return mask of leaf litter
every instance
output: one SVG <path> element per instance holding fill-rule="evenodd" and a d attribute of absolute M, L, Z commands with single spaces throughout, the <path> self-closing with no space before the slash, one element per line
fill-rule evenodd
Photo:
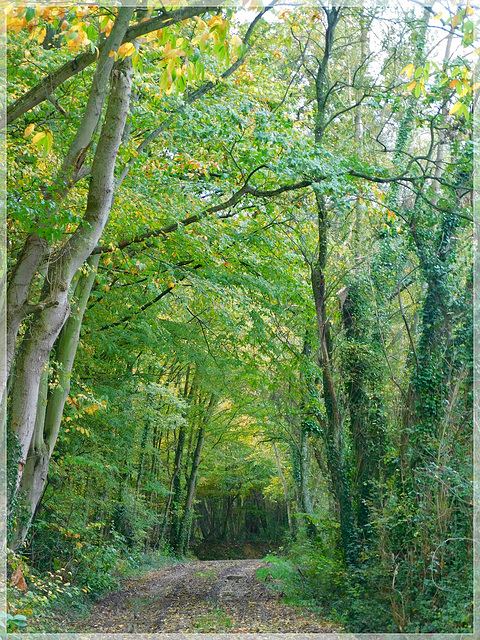
<path fill-rule="evenodd" d="M 256 633 L 261 632 L 284 633 L 324 633 L 339 631 L 335 626 L 308 609 L 284 604 L 281 600 L 282 592 L 274 591 L 256 577 L 256 571 L 261 568 L 268 567 L 268 563 L 260 560 L 219 560 L 187 562 L 152 571 L 138 579 L 124 581 L 122 589 L 109 595 L 96 603 L 90 616 L 75 625 L 75 631 L 101 633 L 170 633 L 174 632 L 195 633 L 225 632 L 232 633 Z"/>

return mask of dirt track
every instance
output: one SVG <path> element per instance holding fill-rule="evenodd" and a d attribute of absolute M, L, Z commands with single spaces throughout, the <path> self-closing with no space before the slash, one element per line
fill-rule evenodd
<path fill-rule="evenodd" d="M 77 631 L 99 633 L 140 633 L 205 632 L 256 633 L 260 632 L 303 633 L 331 632 L 339 630 L 312 614 L 281 603 L 281 594 L 272 591 L 255 577 L 256 570 L 269 565 L 259 560 L 223 560 L 219 561 L 198 561 L 179 564 L 149 573 L 137 580 L 126 581 L 121 591 L 110 595 L 96 603 L 93 613 L 77 627 Z"/>

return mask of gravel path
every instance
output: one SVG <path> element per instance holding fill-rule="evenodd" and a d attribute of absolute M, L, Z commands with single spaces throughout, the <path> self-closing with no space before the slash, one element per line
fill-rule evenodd
<path fill-rule="evenodd" d="M 339 630 L 310 612 L 280 603 L 281 594 L 272 592 L 268 587 L 256 578 L 255 571 L 269 564 L 260 560 L 222 560 L 186 562 L 151 572 L 139 579 L 124 581 L 122 590 L 112 594 L 97 602 L 91 616 L 77 627 L 76 631 L 96 633 L 202 633 L 217 632 L 240 633 L 327 633 Z"/>

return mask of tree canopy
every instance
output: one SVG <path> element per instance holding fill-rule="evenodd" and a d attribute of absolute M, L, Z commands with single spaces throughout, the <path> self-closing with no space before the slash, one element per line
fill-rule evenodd
<path fill-rule="evenodd" d="M 292 565 L 301 567 L 306 593 L 353 632 L 467 632 L 472 626 L 473 257 L 473 110 L 478 87 L 472 74 L 478 52 L 477 17 L 469 3 L 409 2 L 387 6 L 372 2 L 317 2 L 296 7 L 264 6 L 254 0 L 240 10 L 229 2 L 66 6 L 22 5 L 6 7 L 9 105 L 7 111 L 8 195 L 6 289 L 6 382 L 1 394 L 8 437 L 8 545 L 39 570 L 70 570 L 85 590 L 97 596 L 106 588 L 115 550 L 204 554 L 218 543 L 255 543 L 263 550 L 286 545 Z"/>

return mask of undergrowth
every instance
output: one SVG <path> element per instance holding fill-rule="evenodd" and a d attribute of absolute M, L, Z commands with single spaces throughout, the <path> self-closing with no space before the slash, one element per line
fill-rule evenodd
<path fill-rule="evenodd" d="M 281 591 L 286 603 L 311 609 L 347 632 L 358 633 L 472 633 L 472 596 L 460 587 L 466 583 L 463 573 L 455 579 L 455 572 L 468 571 L 468 565 L 463 561 L 463 567 L 452 567 L 450 577 L 413 563 L 407 566 L 406 562 L 397 568 L 392 589 L 392 575 L 385 567 L 381 567 L 373 551 L 363 551 L 359 564 L 355 567 L 346 568 L 341 557 L 336 532 L 332 530 L 329 544 L 321 535 L 315 540 L 304 539 L 293 543 L 279 555 L 271 554 L 263 558 L 270 563 L 268 567 L 258 570 L 257 575 L 274 590 Z M 452 550 L 452 556 L 460 556 L 459 550 Z"/>
<path fill-rule="evenodd" d="M 146 573 L 183 561 L 171 556 L 168 549 L 154 552 L 127 552 L 122 550 L 107 548 L 100 554 L 103 560 L 101 568 L 98 567 L 98 553 L 96 566 L 88 566 L 88 555 L 78 561 L 75 573 L 67 567 L 59 567 L 51 571 L 47 570 L 41 571 L 31 565 L 28 558 L 8 551 L 7 614 L 0 622 L 8 632 L 42 632 L 51 633 L 66 632 L 69 626 L 88 615 L 97 599 L 119 588 L 121 579 L 131 578 L 135 579 Z M 12 576 L 16 570 L 20 570 L 24 583 L 12 584 Z"/>

